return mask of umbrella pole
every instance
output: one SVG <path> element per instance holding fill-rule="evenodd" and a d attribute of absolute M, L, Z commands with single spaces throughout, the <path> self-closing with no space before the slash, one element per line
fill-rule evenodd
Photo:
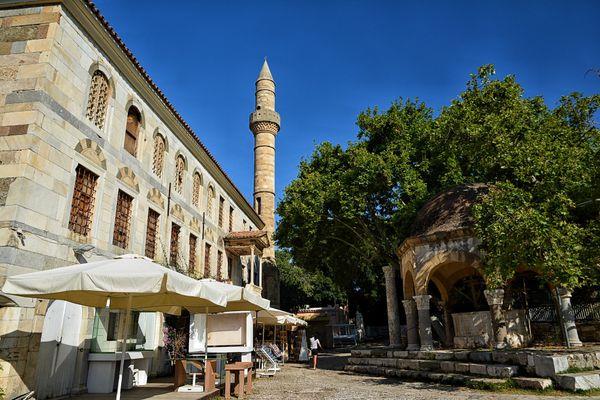
<path fill-rule="evenodd" d="M 122 382 L 124 366 L 124 362 L 126 349 L 126 340 L 129 326 L 132 300 L 131 294 L 128 298 L 128 301 L 126 310 L 125 321 L 122 338 L 122 343 L 120 364 L 118 382 L 116 400 L 120 400 L 121 396 Z"/>
<path fill-rule="evenodd" d="M 265 325 L 263 322 L 262 327 L 262 346 L 264 346 L 265 329 Z"/>
<path fill-rule="evenodd" d="M 206 311 L 205 326 L 204 332 L 205 350 L 204 360 L 205 362 L 205 369 L 207 364 L 208 342 L 208 307 L 206 307 Z"/>

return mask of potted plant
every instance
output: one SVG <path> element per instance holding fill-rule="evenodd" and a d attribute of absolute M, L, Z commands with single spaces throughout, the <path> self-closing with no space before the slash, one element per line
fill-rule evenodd
<path fill-rule="evenodd" d="M 167 325 L 163 329 L 163 342 L 172 365 L 174 368 L 174 389 L 176 389 L 180 386 L 184 385 L 186 380 L 186 373 L 185 360 L 187 340 L 187 334 L 182 330 Z"/>

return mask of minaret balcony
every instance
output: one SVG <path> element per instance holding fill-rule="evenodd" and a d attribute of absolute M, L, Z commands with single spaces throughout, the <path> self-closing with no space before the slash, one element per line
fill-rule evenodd
<path fill-rule="evenodd" d="M 270 122 L 275 123 L 280 128 L 280 114 L 272 110 L 264 109 L 262 110 L 257 110 L 250 114 L 249 123 L 251 128 L 254 123 L 263 122 Z"/>

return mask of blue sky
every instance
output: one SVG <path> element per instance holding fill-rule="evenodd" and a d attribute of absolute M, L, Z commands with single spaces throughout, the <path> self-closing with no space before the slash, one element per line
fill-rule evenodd
<path fill-rule="evenodd" d="M 98 7 L 145 68 L 249 200 L 253 196 L 253 138 L 248 126 L 248 115 L 254 108 L 254 83 L 266 55 L 277 86 L 277 109 L 283 121 L 277 140 L 276 173 L 276 197 L 281 198 L 285 186 L 296 177 L 299 160 L 310 155 L 316 143 L 327 141 L 343 144 L 356 137 L 356 116 L 368 107 L 387 108 L 396 98 L 419 98 L 438 112 L 462 91 L 469 77 L 481 64 L 494 63 L 499 77 L 514 73 L 528 96 L 542 95 L 550 106 L 554 106 L 562 95 L 575 91 L 591 94 L 600 92 L 600 78 L 587 70 L 600 67 L 600 1 L 366 1 L 343 0 L 280 1 L 130 1 L 96 0 Z"/>

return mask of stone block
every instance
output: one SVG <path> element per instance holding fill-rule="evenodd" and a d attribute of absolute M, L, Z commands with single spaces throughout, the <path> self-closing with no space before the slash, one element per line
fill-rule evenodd
<path fill-rule="evenodd" d="M 458 373 L 469 373 L 470 371 L 470 365 L 472 364 L 466 363 L 455 363 L 455 371 Z"/>
<path fill-rule="evenodd" d="M 440 352 L 435 352 L 435 360 L 444 361 L 453 360 L 454 358 L 454 353 L 452 352 L 448 352 L 442 351 Z"/>
<path fill-rule="evenodd" d="M 383 360 L 379 358 L 371 358 L 368 363 L 372 366 L 382 366 Z"/>
<path fill-rule="evenodd" d="M 492 362 L 492 352 L 488 351 L 474 351 L 469 353 L 469 359 L 475 362 L 485 363 Z"/>
<path fill-rule="evenodd" d="M 468 381 L 469 385 L 478 388 L 482 389 L 491 390 L 500 386 L 504 386 L 507 382 L 507 381 L 503 379 L 489 378 L 473 378 Z"/>
<path fill-rule="evenodd" d="M 561 374 L 554 376 L 558 386 L 562 389 L 573 391 L 580 390 L 600 389 L 600 373 L 597 371 L 591 371 L 589 372 L 585 372 L 569 374 Z"/>
<path fill-rule="evenodd" d="M 487 369 L 487 365 L 483 364 L 470 364 L 469 372 L 470 374 L 479 375 L 486 375 L 488 374 Z"/>
<path fill-rule="evenodd" d="M 393 357 L 400 358 L 404 358 L 408 357 L 408 351 L 394 351 L 393 353 Z"/>
<path fill-rule="evenodd" d="M 384 367 L 391 368 L 395 368 L 396 366 L 396 359 L 392 358 L 385 358 L 381 360 L 381 366 Z"/>
<path fill-rule="evenodd" d="M 432 371 L 439 370 L 440 368 L 440 362 L 435 360 L 419 360 L 418 364 L 418 368 L 419 370 L 428 371 Z"/>
<path fill-rule="evenodd" d="M 412 360 L 404 359 L 396 359 L 396 368 L 401 369 L 405 369 L 407 368 L 407 364 Z"/>
<path fill-rule="evenodd" d="M 441 361 L 440 363 L 440 367 L 441 371 L 446 372 L 455 372 L 456 368 L 455 367 L 455 362 L 451 361 Z"/>
<path fill-rule="evenodd" d="M 545 378 L 521 377 L 514 377 L 512 379 L 515 385 L 520 388 L 535 390 L 544 390 L 552 387 L 552 380 Z"/>
<path fill-rule="evenodd" d="M 487 375 L 492 377 L 501 378 L 508 378 L 513 376 L 518 373 L 518 368 L 517 366 L 497 364 L 498 365 L 487 365 Z"/>
<path fill-rule="evenodd" d="M 566 356 L 556 356 L 535 355 L 534 358 L 535 372 L 537 376 L 542 377 L 553 377 L 557 374 L 565 371 L 569 368 L 569 364 Z"/>
<path fill-rule="evenodd" d="M 411 359 L 408 359 L 404 360 L 404 368 L 407 369 L 414 370 L 418 370 L 419 368 L 419 362 L 420 360 Z"/>
<path fill-rule="evenodd" d="M 469 358 L 470 351 L 460 351 L 458 352 L 454 352 L 454 357 L 456 360 L 463 361 L 467 361 Z"/>
<path fill-rule="evenodd" d="M 418 351 L 416 355 L 416 358 L 424 360 L 431 360 L 435 359 L 435 353 L 430 351 Z"/>

